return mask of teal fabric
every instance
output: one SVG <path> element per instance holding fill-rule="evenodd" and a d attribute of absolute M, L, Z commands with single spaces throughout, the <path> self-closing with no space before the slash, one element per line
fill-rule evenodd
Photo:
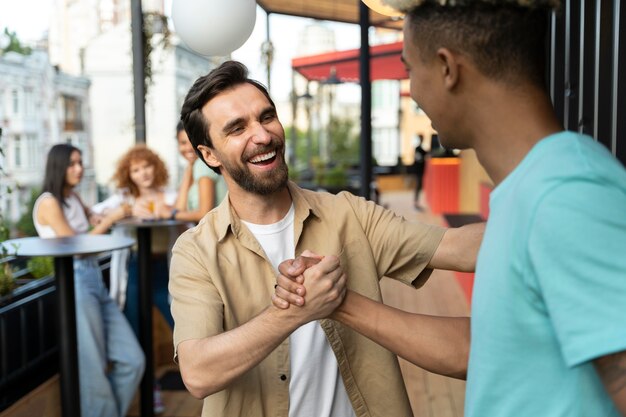
<path fill-rule="evenodd" d="M 490 199 L 490 215 L 478 260 L 472 304 L 472 335 L 466 399 L 465 417 L 504 416 L 619 416 L 595 371 L 593 359 L 626 349 L 626 172 L 604 147 L 588 137 L 569 132 L 561 132 L 539 142 L 519 165 L 492 193 Z"/>
<path fill-rule="evenodd" d="M 197 159 L 194 163 L 193 168 L 193 175 L 194 181 L 188 192 L 187 209 L 191 211 L 196 210 L 199 206 L 199 197 L 198 182 L 201 177 L 208 177 L 215 182 L 215 200 L 211 207 L 215 207 L 221 203 L 225 196 L 227 191 L 226 184 L 222 176 L 218 174 L 208 167 L 201 159 Z"/>

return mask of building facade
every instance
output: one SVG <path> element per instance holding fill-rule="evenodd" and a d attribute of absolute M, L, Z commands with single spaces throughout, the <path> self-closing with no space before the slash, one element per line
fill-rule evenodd
<path fill-rule="evenodd" d="M 2 191 L 2 213 L 7 220 L 15 222 L 23 214 L 32 191 L 41 189 L 44 172 L 46 156 L 51 146 L 57 143 L 71 143 L 82 150 L 85 172 L 83 180 L 78 191 L 87 203 L 96 200 L 96 190 L 90 136 L 89 80 L 83 77 L 71 76 L 60 71 L 50 64 L 47 53 L 43 51 L 35 51 L 30 55 L 22 55 L 12 51 L 0 57 L 0 126 L 3 130 L 2 139 L 2 146 L 4 157 L 1 164 L 5 174 L 0 178 Z M 11 189 L 12 193 L 7 193 L 7 188 Z"/>
<path fill-rule="evenodd" d="M 123 153 L 135 144 L 132 45 L 130 17 L 130 3 L 117 0 L 65 0 L 58 3 L 50 34 L 50 50 L 60 67 L 70 72 L 77 72 L 91 81 L 90 105 L 92 120 L 92 135 L 96 180 L 99 186 L 106 188 L 105 193 L 112 191 L 115 186 L 111 182 L 116 163 Z M 176 36 L 161 28 L 148 39 L 152 47 L 149 59 L 152 77 L 147 84 L 147 92 L 145 100 L 146 138 L 147 145 L 159 154 L 166 163 L 170 174 L 170 188 L 177 188 L 185 162 L 179 157 L 175 137 L 175 129 L 184 97 L 195 79 L 213 69 L 218 61 L 198 55 L 182 44 Z M 163 15 L 163 2 L 158 0 L 144 2 L 143 12 Z M 83 34 L 79 37 L 66 35 L 68 31 Z"/>

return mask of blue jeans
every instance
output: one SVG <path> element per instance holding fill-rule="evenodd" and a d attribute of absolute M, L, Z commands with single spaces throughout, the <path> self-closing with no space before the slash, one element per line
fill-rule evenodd
<path fill-rule="evenodd" d="M 74 259 L 76 313 L 79 365 L 80 397 L 82 415 L 92 417 L 124 417 L 131 403 L 144 371 L 145 361 L 143 352 L 129 324 L 115 303 L 110 297 L 103 283 L 101 272 L 94 257 Z"/>
<path fill-rule="evenodd" d="M 172 329 L 174 325 L 174 321 L 170 310 L 170 306 L 168 298 L 169 294 L 168 290 L 169 270 L 166 256 L 152 254 L 151 262 L 153 303 L 157 308 Z M 128 281 L 126 291 L 126 301 L 123 312 L 136 335 L 139 336 L 140 321 L 139 316 L 139 305 L 138 301 L 139 291 L 138 257 L 135 252 L 131 252 L 129 263 L 128 276 Z"/>

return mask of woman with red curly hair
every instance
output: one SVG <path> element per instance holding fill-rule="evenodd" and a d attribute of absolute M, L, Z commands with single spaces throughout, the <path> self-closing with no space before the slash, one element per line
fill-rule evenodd
<path fill-rule="evenodd" d="M 122 201 L 122 203 L 132 203 L 133 215 L 136 217 L 150 219 L 166 218 L 171 211 L 171 207 L 175 202 L 176 194 L 164 190 L 169 178 L 168 172 L 164 162 L 157 154 L 144 145 L 136 145 L 125 153 L 119 161 L 113 179 L 119 190 L 127 190 L 127 195 L 121 194 L 122 199 L 131 196 L 130 200 Z"/>
<path fill-rule="evenodd" d="M 176 192 L 165 190 L 169 177 L 165 163 L 156 153 L 141 143 L 129 149 L 118 161 L 115 173 L 112 178 L 119 192 L 93 207 L 95 213 L 105 214 L 122 206 L 128 206 L 134 217 L 147 220 L 169 218 L 176 200 Z M 110 295 L 115 299 L 137 335 L 139 331 L 138 280 L 137 257 L 128 250 L 115 251 L 111 261 Z M 173 321 L 169 308 L 167 286 L 169 277 L 168 276 L 167 254 L 170 241 L 168 228 L 156 228 L 153 234 L 152 250 L 153 276 L 153 295 L 154 303 L 162 314 L 164 319 L 173 327 Z M 159 393 L 155 391 L 154 412 L 161 412 L 163 408 Z M 123 228 L 116 228 L 115 233 L 128 234 L 131 229 Z"/>

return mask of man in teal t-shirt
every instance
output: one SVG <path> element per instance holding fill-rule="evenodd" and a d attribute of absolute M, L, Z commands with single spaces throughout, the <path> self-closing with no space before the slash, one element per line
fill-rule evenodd
<path fill-rule="evenodd" d="M 401 312 L 349 291 L 333 317 L 426 370 L 467 379 L 465 417 L 571 416 L 594 417 L 626 415 L 626 171 L 605 148 L 588 137 L 562 130 L 545 87 L 545 50 L 549 17 L 559 0 L 455 0 L 385 0 L 390 5 L 405 11 L 403 61 L 410 76 L 410 95 L 429 116 L 444 148 L 472 149 L 494 183 L 489 218 L 477 262 L 471 322 L 469 318 L 432 317 Z M 281 265 L 276 296 L 297 305 L 299 285 L 293 279 L 316 260 L 303 258 Z"/>
<path fill-rule="evenodd" d="M 497 185 L 490 197 L 490 214 L 478 259 L 472 306 L 472 330 L 466 401 L 466 416 L 619 416 L 594 367 L 594 359 L 622 351 L 626 348 L 626 186 L 626 172 L 604 147 L 588 137 L 568 132 L 560 132 L 539 141 L 512 172 Z"/>

